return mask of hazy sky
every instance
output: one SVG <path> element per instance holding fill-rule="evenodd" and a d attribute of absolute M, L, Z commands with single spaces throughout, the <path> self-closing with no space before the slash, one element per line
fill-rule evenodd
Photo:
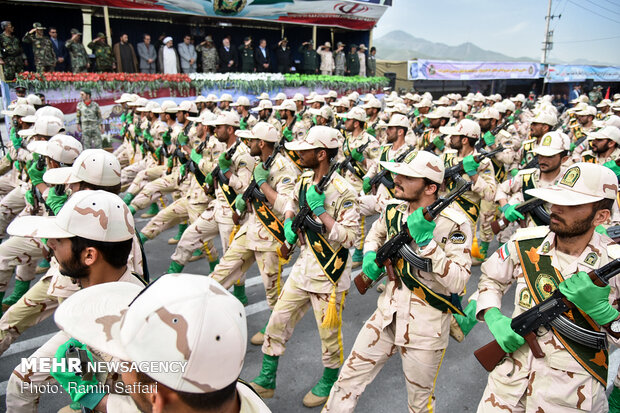
<path fill-rule="evenodd" d="M 454 46 L 466 42 L 471 42 L 482 48 L 515 57 L 527 56 L 540 60 L 548 1 L 544 0 L 438 0 L 432 1 L 410 0 L 393 0 L 393 6 L 388 8 L 372 34 L 376 39 L 393 30 L 403 30 L 417 37 Z M 553 63 L 554 59 L 569 61 L 579 58 L 620 65 L 620 0 L 552 0 L 552 14 L 561 14 L 561 19 L 552 19 L 550 28 L 554 29 L 553 48 L 548 56 L 548 61 Z"/>

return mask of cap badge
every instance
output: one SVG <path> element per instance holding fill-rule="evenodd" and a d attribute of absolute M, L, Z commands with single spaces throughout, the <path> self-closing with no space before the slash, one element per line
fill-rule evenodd
<path fill-rule="evenodd" d="M 580 168 L 578 167 L 574 167 L 567 170 L 567 171 L 563 177 L 560 182 L 560 184 L 565 185 L 572 188 L 573 187 L 580 176 Z"/>

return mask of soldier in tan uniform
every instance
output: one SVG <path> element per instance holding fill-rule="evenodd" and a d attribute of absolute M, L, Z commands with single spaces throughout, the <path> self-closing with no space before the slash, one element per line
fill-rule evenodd
<path fill-rule="evenodd" d="M 425 220 L 422 209 L 435 201 L 444 176 L 444 168 L 440 157 L 425 151 L 409 154 L 401 164 L 382 160 L 381 165 L 395 174 L 395 200 L 391 201 L 370 230 L 366 241 L 363 271 L 370 279 L 377 280 L 386 269 L 376 263 L 376 250 L 406 225 L 413 239 L 410 246 L 421 258 L 431 260 L 432 273 L 417 269 L 402 258 L 396 262 L 394 268 L 402 285 L 390 280 L 378 301 L 378 308 L 362 327 L 338 380 L 333 387 L 323 412 L 353 412 L 360 396 L 392 355 L 400 353 L 407 387 L 409 412 L 433 412 L 435 403 L 434 390 L 436 377 L 448 344 L 452 313 L 461 313 L 449 299 L 453 294 L 462 295 L 470 275 L 471 259 L 468 253 L 471 247 L 472 233 L 470 222 L 464 214 L 453 208 L 446 209 L 432 222 Z M 431 290 L 438 299 L 430 300 L 431 294 L 424 290 Z"/>
<path fill-rule="evenodd" d="M 532 161 L 534 155 L 531 151 L 540 141 L 544 135 L 552 130 L 557 123 L 557 117 L 554 115 L 545 111 L 539 111 L 532 119 L 530 125 L 529 138 L 524 140 L 523 141 L 520 148 L 516 151 L 515 158 L 516 162 L 519 162 L 520 168 L 522 168 L 527 164 Z"/>
<path fill-rule="evenodd" d="M 480 206 L 482 200 L 493 202 L 497 185 L 491 160 L 486 158 L 479 163 L 475 161 L 474 155 L 479 155 L 474 146 L 480 137 L 480 128 L 479 124 L 469 119 L 464 119 L 454 127 L 441 127 L 439 132 L 449 135 L 451 149 L 446 149 L 443 155 L 446 168 L 462 162 L 465 172 L 462 176 L 463 179 L 472 181 L 473 185 L 470 190 L 457 199 L 456 203 L 468 217 L 475 230 L 480 216 Z M 488 247 L 488 243 L 480 242 L 480 255 L 485 258 Z M 454 187 L 454 181 L 446 183 L 449 190 Z"/>
<path fill-rule="evenodd" d="M 180 272 L 195 250 L 204 246 L 205 242 L 209 241 L 219 235 L 222 245 L 224 254 L 227 250 L 233 230 L 232 212 L 237 194 L 242 193 L 250 183 L 255 163 L 254 159 L 249 153 L 249 148 L 234 135 L 239 126 L 239 116 L 231 111 L 224 111 L 213 121 L 207 123 L 214 126 L 218 141 L 226 144 L 226 150 L 219 155 L 217 168 L 221 172 L 213 176 L 214 169 L 206 175 L 205 182 L 207 189 L 214 188 L 212 192 L 215 197 L 214 201 L 210 202 L 205 211 L 187 228 L 176 247 L 168 272 L 173 273 Z M 242 301 L 247 302 L 244 285 L 235 285 L 235 295 Z M 231 148 L 235 148 L 231 158 L 227 160 L 226 155 Z"/>
<path fill-rule="evenodd" d="M 65 302 L 55 317 L 56 324 L 66 333 L 93 349 L 108 354 L 116 359 L 137 363 L 139 370 L 122 373 L 124 387 L 141 391 L 130 391 L 131 400 L 116 408 L 123 412 L 139 412 L 164 411 L 194 413 L 203 411 L 239 413 L 267 413 L 271 411 L 248 384 L 239 379 L 244 362 L 247 336 L 247 319 L 242 305 L 221 286 L 208 277 L 190 274 L 166 274 L 142 293 L 139 287 L 114 283 L 94 286 L 79 292 Z M 145 370 L 139 366 L 146 360 L 157 360 L 174 367 L 181 359 L 186 362 L 184 369 Z M 111 320 L 111 333 L 101 328 L 101 320 Z M 182 350 L 174 343 L 188 343 Z M 217 340 L 210 334 L 200 334 L 207 331 L 217 334 Z M 108 400 L 107 412 L 113 411 Z M 112 303 L 108 297 L 116 297 Z"/>
<path fill-rule="evenodd" d="M 441 154 L 445 146 L 445 139 L 441 137 L 442 133 L 438 130 L 442 127 L 447 126 L 451 116 L 450 110 L 444 106 L 440 106 L 425 116 L 429 120 L 430 124 L 429 128 L 425 130 L 419 138 L 418 138 L 416 146 L 418 150 L 423 150 L 428 147 L 432 143 L 434 146 L 433 153 L 437 154 Z"/>
<path fill-rule="evenodd" d="M 374 97 L 370 97 L 367 101 L 362 107 L 366 111 L 367 119 L 367 125 L 366 132 L 367 132 L 374 137 L 381 143 L 385 143 L 386 127 L 386 123 L 381 119 L 380 115 L 382 106 L 380 101 Z"/>
<path fill-rule="evenodd" d="M 99 191 L 81 191 L 73 195 L 54 218 L 38 217 L 20 217 L 9 228 L 10 232 L 18 236 L 45 237 L 59 264 L 63 276 L 72 278 L 80 288 L 85 289 L 97 284 L 118 282 L 132 284 L 142 288 L 146 283 L 131 271 L 126 264 L 131 251 L 135 232 L 133 219 L 128 209 L 117 195 L 98 190 Z M 59 374 L 56 370 L 48 371 L 41 369 L 33 370 L 17 366 L 8 381 L 6 401 L 8 412 L 32 412 L 37 410 L 40 394 L 40 386 L 58 382 L 67 390 L 73 401 L 79 401 L 82 406 L 93 410 L 98 406 L 97 410 L 118 411 L 123 411 L 123 399 L 129 398 L 125 395 L 96 393 L 88 387 L 84 392 L 67 387 L 69 381 L 80 381 L 80 377 L 66 377 L 71 373 Z M 31 362 L 43 358 L 55 358 L 56 353 L 63 354 L 72 343 L 81 348 L 82 344 L 73 342 L 70 335 L 62 331 L 57 333 L 30 356 Z M 114 382 L 118 380 L 118 374 L 104 374 L 101 381 L 115 388 Z M 96 351 L 95 355 L 100 359 L 110 360 L 109 356 Z M 82 312 L 73 313 L 79 320 Z"/>
<path fill-rule="evenodd" d="M 323 126 L 335 127 L 335 122 L 333 110 L 327 105 L 323 105 L 320 109 L 310 109 L 310 111 L 313 115 L 313 122 L 316 124 L 314 125 Z"/>
<path fill-rule="evenodd" d="M 249 99 L 245 96 L 239 96 L 236 102 L 229 105 L 235 108 L 240 119 L 240 130 L 247 130 L 252 128 L 256 124 L 257 120 L 250 112 L 251 105 Z"/>
<path fill-rule="evenodd" d="M 243 200 L 241 192 L 237 195 L 235 206 L 236 213 L 247 216 L 247 221 L 241 227 L 211 276 L 227 289 L 244 274 L 254 262 L 256 262 L 265 287 L 267 303 L 270 309 L 274 308 L 277 299 L 282 289 L 281 273 L 284 263 L 277 251 L 285 241 L 283 223 L 284 209 L 290 200 L 299 172 L 291 160 L 280 153 L 280 147 L 274 147 L 281 139 L 277 129 L 265 122 L 259 122 L 249 131 L 237 131 L 237 136 L 249 140 L 250 156 L 260 157 L 260 162 L 254 167 L 253 180 L 257 185 L 257 189 L 266 197 L 265 201 L 254 196 L 248 200 Z M 263 345 L 264 328 L 252 337 L 251 342 L 255 345 Z M 268 160 L 271 164 L 267 170 L 263 167 Z"/>
<path fill-rule="evenodd" d="M 607 351 L 568 341 L 562 331 L 541 327 L 536 332 L 536 340 L 545 357 L 536 358 L 522 336 L 512 331 L 510 318 L 500 312 L 502 297 L 511 285 L 516 282 L 513 318 L 547 299 L 557 287 L 580 311 L 571 309 L 569 322 L 591 331 L 598 331 L 602 325 L 612 322 L 611 330 L 618 331 L 613 324 L 620 314 L 610 303 L 616 304 L 619 297 L 618 278 L 612 278 L 608 287 L 597 287 L 586 273 L 600 267 L 619 257 L 617 247 L 610 238 L 595 231 L 595 227 L 607 221 L 617 194 L 618 179 L 609 169 L 588 163 L 578 163 L 569 167 L 557 183 L 546 188 L 529 189 L 527 193 L 551 203 L 551 225 L 520 230 L 482 265 L 482 274 L 478 287 L 477 319 L 485 321 L 502 350 L 508 353 L 489 375 L 488 383 L 478 407 L 478 412 L 575 412 L 582 411 L 607 412 L 607 402 L 605 393 L 608 357 Z"/>
<path fill-rule="evenodd" d="M 578 156 L 573 158 L 575 161 L 579 161 L 599 164 L 611 167 L 620 156 L 620 129 L 614 126 L 605 126 L 605 127 L 595 132 L 589 134 L 592 149 L 582 152 L 579 160 Z"/>
<path fill-rule="evenodd" d="M 251 110 L 258 113 L 258 117 L 257 121 L 262 122 L 266 122 L 270 124 L 281 134 L 282 130 L 282 125 L 280 121 L 274 116 L 273 105 L 271 100 L 264 99 L 259 101 L 259 105 Z"/>
<path fill-rule="evenodd" d="M 338 132 L 334 129 L 322 126 L 314 126 L 304 140 L 286 143 L 287 149 L 298 151 L 303 165 L 313 170 L 303 174 L 295 187 L 293 198 L 286 208 L 284 229 L 287 243 L 294 245 L 299 237 L 292 229 L 292 219 L 297 212 L 298 206 L 307 204 L 311 210 L 311 217 L 325 226 L 324 235 L 307 229 L 301 234 L 306 239 L 273 310 L 266 331 L 262 350 L 264 354 L 261 372 L 251 383 L 263 398 L 272 398 L 276 385 L 276 372 L 279 358 L 283 353 L 296 325 L 307 311 L 312 307 L 317 323 L 322 345 L 322 358 L 325 369 L 322 379 L 304 397 L 304 405 L 312 408 L 325 402 L 344 359 L 341 337 L 341 321 L 345 295 L 350 285 L 351 263 L 347 249 L 353 246 L 359 236 L 359 216 L 355 191 L 345 179 L 334 171 L 323 193 L 317 193 L 315 185 L 330 171 L 330 163 L 337 155 L 339 144 Z"/>

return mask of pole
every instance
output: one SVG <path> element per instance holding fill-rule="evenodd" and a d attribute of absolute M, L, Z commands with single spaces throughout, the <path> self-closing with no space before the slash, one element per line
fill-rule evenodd
<path fill-rule="evenodd" d="M 104 18 L 106 34 L 108 44 L 112 45 L 112 42 L 111 33 L 109 20 L 108 7 L 106 6 L 103 7 L 104 14 Z"/>
<path fill-rule="evenodd" d="M 92 9 L 88 8 L 82 8 L 83 27 L 82 30 L 82 42 L 85 47 L 92 41 Z"/>
<path fill-rule="evenodd" d="M 312 38 L 315 48 L 317 48 L 317 26 L 315 25 L 314 24 L 312 34 L 313 38 Z"/>
<path fill-rule="evenodd" d="M 548 4 L 548 8 L 546 18 L 546 24 L 544 37 L 542 53 L 541 64 L 546 64 L 548 47 L 549 47 L 548 41 L 549 35 L 549 29 L 551 18 L 551 14 L 552 0 L 549 0 Z"/>

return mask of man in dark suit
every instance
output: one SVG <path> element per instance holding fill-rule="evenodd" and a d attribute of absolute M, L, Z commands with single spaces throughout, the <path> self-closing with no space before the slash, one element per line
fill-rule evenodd
<path fill-rule="evenodd" d="M 288 45 L 288 41 L 285 36 L 278 44 L 275 50 L 275 52 L 277 59 L 277 72 L 282 73 L 288 73 L 290 70 L 292 65 L 291 54 L 291 50 Z"/>
<path fill-rule="evenodd" d="M 68 63 L 68 52 L 65 46 L 65 41 L 61 41 L 58 37 L 57 29 L 54 27 L 49 27 L 49 34 L 57 60 L 54 70 L 60 72 L 66 71 Z"/>
<path fill-rule="evenodd" d="M 259 42 L 259 46 L 256 49 L 254 55 L 256 63 L 256 72 L 270 72 L 270 67 L 271 61 L 267 47 L 267 43 L 265 39 L 261 39 Z"/>
<path fill-rule="evenodd" d="M 222 47 L 219 51 L 220 63 L 220 67 L 222 72 L 233 72 L 237 71 L 238 61 L 238 56 L 237 51 L 230 43 L 230 39 L 227 37 L 222 40 Z"/>

